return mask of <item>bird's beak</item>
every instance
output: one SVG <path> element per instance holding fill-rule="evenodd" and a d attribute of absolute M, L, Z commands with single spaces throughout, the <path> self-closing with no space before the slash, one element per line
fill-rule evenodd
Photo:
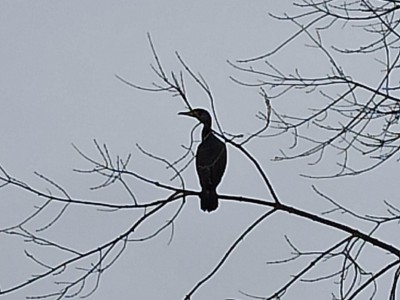
<path fill-rule="evenodd" d="M 195 117 L 193 113 L 193 111 L 189 111 L 185 112 L 179 112 L 178 115 L 183 115 L 193 117 Z"/>

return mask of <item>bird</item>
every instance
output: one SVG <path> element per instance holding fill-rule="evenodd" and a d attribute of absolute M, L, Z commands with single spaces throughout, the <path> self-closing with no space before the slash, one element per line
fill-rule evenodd
<path fill-rule="evenodd" d="M 225 171 L 227 162 L 227 151 L 225 143 L 218 139 L 212 130 L 212 118 L 207 110 L 201 108 L 197 108 L 186 112 L 180 112 L 177 114 L 196 118 L 203 126 L 201 136 L 201 142 L 197 148 L 195 160 L 196 169 L 200 185 L 202 189 L 200 193 L 200 206 L 203 211 L 208 212 L 215 211 L 218 207 L 218 196 L 216 192 L 216 189 L 220 182 Z"/>

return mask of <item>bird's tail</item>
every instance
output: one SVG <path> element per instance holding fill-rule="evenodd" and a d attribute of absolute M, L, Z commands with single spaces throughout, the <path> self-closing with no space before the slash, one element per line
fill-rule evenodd
<path fill-rule="evenodd" d="M 211 212 L 217 209 L 218 207 L 218 198 L 217 194 L 215 190 L 203 190 L 200 194 L 201 209 L 204 211 L 209 212 Z"/>

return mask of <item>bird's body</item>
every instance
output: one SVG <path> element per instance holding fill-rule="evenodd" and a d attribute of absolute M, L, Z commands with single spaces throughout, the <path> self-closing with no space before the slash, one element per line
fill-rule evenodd
<path fill-rule="evenodd" d="M 218 208 L 218 198 L 216 193 L 216 189 L 221 180 L 225 170 L 227 160 L 226 145 L 222 142 L 211 132 L 211 127 L 207 133 L 208 128 L 204 126 L 202 134 L 202 143 L 198 146 L 196 156 L 196 168 L 202 190 L 200 197 L 201 199 L 201 209 L 205 211 L 212 211 Z"/>
<path fill-rule="evenodd" d="M 227 154 L 226 145 L 213 134 L 211 127 L 211 117 L 208 112 L 202 109 L 195 109 L 186 113 L 179 113 L 197 118 L 203 125 L 202 134 L 202 141 L 197 148 L 196 157 L 196 168 L 202 190 L 200 196 L 201 203 L 200 204 L 202 210 L 209 212 L 216 210 L 218 207 L 218 197 L 216 191 L 217 187 L 220 183 L 225 170 L 227 161 Z"/>

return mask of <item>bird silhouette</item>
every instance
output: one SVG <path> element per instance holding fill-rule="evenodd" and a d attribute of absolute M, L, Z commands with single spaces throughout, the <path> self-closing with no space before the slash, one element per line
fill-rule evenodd
<path fill-rule="evenodd" d="M 225 171 L 227 162 L 227 152 L 225 143 L 218 139 L 213 132 L 211 127 L 212 123 L 212 119 L 208 111 L 200 108 L 196 108 L 187 112 L 180 112 L 179 114 L 196 118 L 198 120 L 203 124 L 202 135 L 202 140 L 197 149 L 196 156 L 196 169 L 202 190 L 200 194 L 200 206 L 203 211 L 212 212 L 218 208 L 218 196 L 216 192 L 216 189 L 220 182 Z"/>

